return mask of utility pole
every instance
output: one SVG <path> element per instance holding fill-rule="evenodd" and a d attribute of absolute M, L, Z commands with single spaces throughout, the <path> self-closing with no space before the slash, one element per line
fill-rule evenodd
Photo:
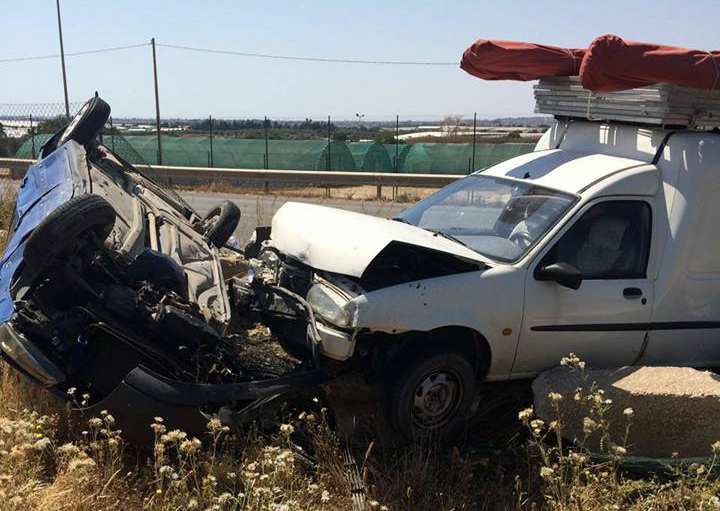
<path fill-rule="evenodd" d="M 60 0 L 56 0 L 57 17 L 59 37 L 61 60 L 62 73 L 64 93 L 64 97 L 66 118 L 70 117 L 69 107 L 68 92 L 66 71 L 63 39 L 62 30 L 61 16 L 60 11 Z"/>
<path fill-rule="evenodd" d="M 157 66 L 156 51 L 155 40 L 153 37 L 151 40 L 153 65 L 154 83 L 156 114 L 156 125 L 157 147 L 157 164 L 162 166 L 162 152 L 161 133 L 160 118 L 159 95 L 158 85 Z"/>

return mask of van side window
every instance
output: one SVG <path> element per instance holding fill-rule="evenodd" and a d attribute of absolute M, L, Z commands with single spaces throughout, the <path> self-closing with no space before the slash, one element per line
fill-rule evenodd
<path fill-rule="evenodd" d="M 645 201 L 606 201 L 591 207 L 563 236 L 541 261 L 540 266 L 563 262 L 576 267 L 582 274 L 584 279 L 645 278 L 649 251 L 651 227 L 651 214 L 650 207 Z"/>

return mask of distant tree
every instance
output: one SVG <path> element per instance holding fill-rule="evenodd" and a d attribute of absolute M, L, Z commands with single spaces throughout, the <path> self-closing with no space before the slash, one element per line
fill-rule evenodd
<path fill-rule="evenodd" d="M 441 129 L 445 132 L 448 137 L 456 136 L 462 125 L 464 125 L 462 115 L 447 115 L 443 120 Z"/>
<path fill-rule="evenodd" d="M 395 136 L 393 132 L 389 131 L 380 131 L 374 139 L 375 142 L 382 144 L 395 144 L 396 142 Z M 398 143 L 403 145 L 404 141 L 403 140 L 399 140 Z"/>
<path fill-rule="evenodd" d="M 0 124 L 0 157 L 14 157 L 17 150 L 21 144 L 24 139 L 8 137 L 1 123 Z"/>
<path fill-rule="evenodd" d="M 62 114 L 53 118 L 48 119 L 41 122 L 34 128 L 35 133 L 54 133 L 58 131 L 62 128 L 67 124 L 67 120 Z"/>
<path fill-rule="evenodd" d="M 344 132 L 337 132 L 333 134 L 332 139 L 333 141 L 340 142 L 347 142 L 349 138 L 348 134 Z"/>

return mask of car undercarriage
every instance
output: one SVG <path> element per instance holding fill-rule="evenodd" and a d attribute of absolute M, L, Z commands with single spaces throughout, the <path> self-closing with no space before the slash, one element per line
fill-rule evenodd
<path fill-rule="evenodd" d="M 97 97 L 91 100 L 72 123 L 47 143 L 37 164 L 31 167 L 21 185 L 0 272 L 0 320 L 0 343 L 4 360 L 60 397 L 87 396 L 78 408 L 112 409 L 120 421 L 126 419 L 126 437 L 147 437 L 149 420 L 160 414 L 190 430 L 203 429 L 208 417 L 217 413 L 229 421 L 239 421 L 242 413 L 291 390 L 320 383 L 326 379 L 312 350 L 295 358 L 281 352 L 257 357 L 243 332 L 255 317 L 240 275 L 226 281 L 221 268 L 220 250 L 234 230 L 241 214 L 232 203 L 222 203 L 202 219 L 174 192 L 161 188 L 96 139 L 97 132 L 109 114 L 109 107 Z M 267 286 L 258 296 L 274 296 L 287 305 L 279 314 L 313 326 L 312 311 L 301 297 L 279 286 Z M 300 343 L 313 347 L 316 330 L 302 328 Z"/>

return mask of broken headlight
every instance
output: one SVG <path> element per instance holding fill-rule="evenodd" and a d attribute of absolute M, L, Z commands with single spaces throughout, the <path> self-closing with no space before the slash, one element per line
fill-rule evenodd
<path fill-rule="evenodd" d="M 315 313 L 331 324 L 341 327 L 348 327 L 350 323 L 350 316 L 345 308 L 347 300 L 334 290 L 321 283 L 312 286 L 307 295 L 307 301 L 310 305 Z"/>

